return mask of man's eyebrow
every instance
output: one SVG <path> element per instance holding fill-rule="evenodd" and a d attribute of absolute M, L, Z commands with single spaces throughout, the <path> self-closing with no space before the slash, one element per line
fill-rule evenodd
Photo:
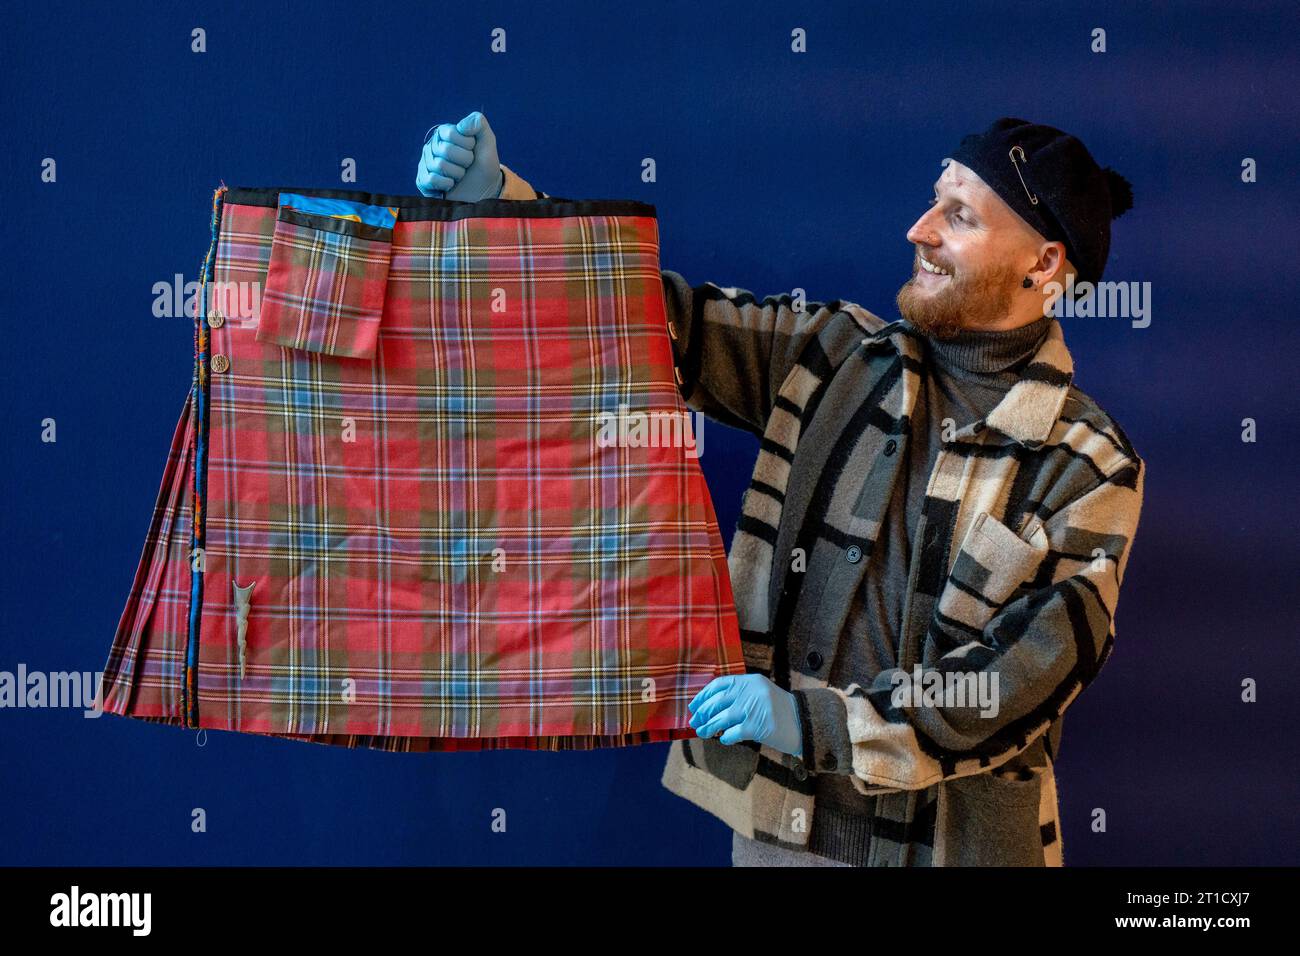
<path fill-rule="evenodd" d="M 969 198 L 957 188 L 953 187 L 951 190 L 954 194 L 956 199 L 961 203 L 969 207 L 971 206 Z M 938 194 L 938 187 L 941 181 L 936 181 L 932 187 L 936 195 Z"/>

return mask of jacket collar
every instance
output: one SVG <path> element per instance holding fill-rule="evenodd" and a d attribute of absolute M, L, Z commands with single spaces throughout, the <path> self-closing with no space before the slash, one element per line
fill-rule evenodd
<path fill-rule="evenodd" d="M 1028 447 L 1035 448 L 1045 444 L 1061 414 L 1073 380 L 1073 361 L 1064 341 L 1063 331 L 1059 321 L 1054 318 L 1044 341 L 1022 371 L 1020 378 L 985 418 L 961 430 L 957 437 L 980 432 L 986 427 Z M 878 328 L 864 340 L 864 345 L 871 349 L 891 345 L 900 355 L 919 362 L 924 353 L 921 333 L 907 322 L 898 320 Z M 915 391 L 909 390 L 905 411 L 909 415 L 914 405 Z"/>

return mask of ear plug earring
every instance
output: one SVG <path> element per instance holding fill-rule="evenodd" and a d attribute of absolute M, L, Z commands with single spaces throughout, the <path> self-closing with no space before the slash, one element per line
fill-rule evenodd
<path fill-rule="evenodd" d="M 1022 286 L 1027 289 L 1033 286 L 1034 284 L 1030 277 L 1026 276 L 1022 281 Z"/>

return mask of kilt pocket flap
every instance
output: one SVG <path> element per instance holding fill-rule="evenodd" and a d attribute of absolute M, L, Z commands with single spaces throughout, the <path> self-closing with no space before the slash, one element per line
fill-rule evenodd
<path fill-rule="evenodd" d="M 936 609 L 938 614 L 969 629 L 980 630 L 1007 601 L 1017 588 L 1034 575 L 1048 551 L 1048 540 L 1040 522 L 1034 520 L 1026 529 L 1026 536 L 1020 536 L 987 512 L 981 512 L 972 522 L 963 540 Z"/>
<path fill-rule="evenodd" d="M 339 357 L 374 359 L 386 291 L 397 208 L 377 206 L 350 201 L 281 193 L 256 336 L 258 341 Z"/>

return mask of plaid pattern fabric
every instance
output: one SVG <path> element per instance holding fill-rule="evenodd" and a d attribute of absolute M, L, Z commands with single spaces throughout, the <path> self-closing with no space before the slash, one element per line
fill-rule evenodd
<path fill-rule="evenodd" d="M 692 737 L 686 704 L 712 677 L 745 671 L 725 555 L 703 475 L 689 449 L 658 442 L 601 443 L 600 428 L 622 409 L 685 417 L 666 327 L 654 207 L 623 201 L 456 202 L 329 191 L 293 192 L 398 210 L 382 253 L 324 222 L 339 217 L 301 212 L 288 223 L 275 190 L 220 190 L 195 337 L 196 380 L 177 427 L 144 552 L 106 665 L 102 698 L 106 711 L 161 722 L 390 750 L 584 749 Z M 259 314 L 238 315 L 244 288 L 265 289 Z M 366 343 L 374 297 L 382 289 L 372 350 Z M 343 226 L 374 228 L 362 215 Z"/>

